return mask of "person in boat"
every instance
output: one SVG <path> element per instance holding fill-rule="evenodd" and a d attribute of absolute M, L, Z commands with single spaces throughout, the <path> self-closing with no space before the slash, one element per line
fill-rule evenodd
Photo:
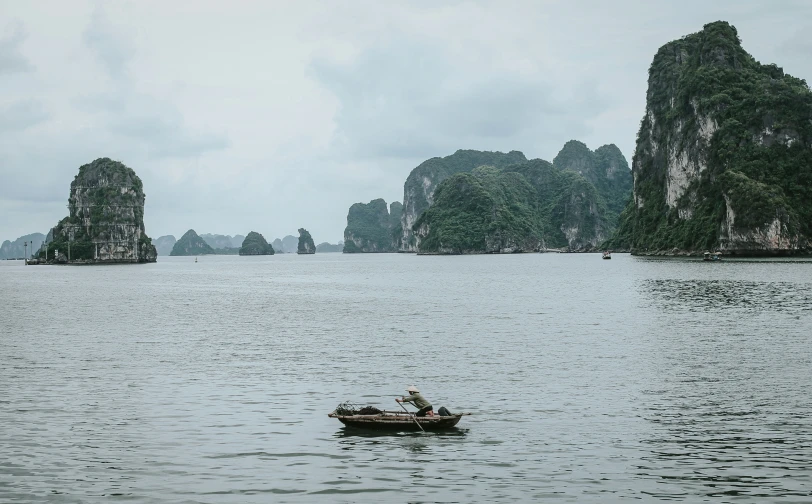
<path fill-rule="evenodd" d="M 430 416 L 434 416 L 433 408 L 430 402 L 423 397 L 416 386 L 412 385 L 406 389 L 410 395 L 396 399 L 396 401 L 401 403 L 412 402 L 415 407 L 419 408 L 415 415 L 419 417 Z"/>

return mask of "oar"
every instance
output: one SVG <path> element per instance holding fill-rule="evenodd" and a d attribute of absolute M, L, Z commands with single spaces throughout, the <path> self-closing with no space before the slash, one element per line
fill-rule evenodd
<path fill-rule="evenodd" d="M 416 419 L 405 407 L 402 403 L 402 402 L 396 400 L 396 401 L 407 414 L 408 415 L 412 418 L 421 430 L 425 433 L 425 431 L 418 421 Z"/>

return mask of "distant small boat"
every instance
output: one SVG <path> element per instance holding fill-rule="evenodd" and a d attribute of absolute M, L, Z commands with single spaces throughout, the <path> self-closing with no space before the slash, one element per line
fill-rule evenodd
<path fill-rule="evenodd" d="M 198 261 L 197 256 L 195 259 L 195 263 L 199 262 Z"/>
<path fill-rule="evenodd" d="M 459 413 L 446 416 L 432 416 L 418 417 L 404 412 L 388 411 L 380 411 L 380 413 L 367 415 L 358 414 L 348 415 L 342 415 L 333 411 L 327 415 L 331 418 L 336 418 L 345 425 L 350 427 L 380 430 L 420 430 L 420 426 L 427 431 L 432 431 L 448 429 L 454 427 L 464 415 L 470 415 L 470 413 Z M 420 423 L 419 427 L 416 422 Z"/>
<path fill-rule="evenodd" d="M 604 251 L 602 257 L 602 259 L 611 259 L 611 252 L 609 251 Z"/>
<path fill-rule="evenodd" d="M 705 251 L 703 255 L 703 261 L 720 261 L 721 259 L 721 253 L 719 252 L 718 251 L 712 254 L 708 251 Z"/>

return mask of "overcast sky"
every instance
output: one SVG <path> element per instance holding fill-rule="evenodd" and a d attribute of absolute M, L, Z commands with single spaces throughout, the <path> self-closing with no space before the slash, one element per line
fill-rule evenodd
<path fill-rule="evenodd" d="M 802 1 L 487 1 L 384 1 L 314 2 L 141 0 L 126 2 L 0 0 L 0 241 L 32 232 L 45 232 L 65 215 L 70 183 L 81 165 L 103 156 L 122 161 L 142 178 L 146 194 L 146 231 L 153 238 L 170 233 L 178 237 L 191 227 L 199 233 L 244 234 L 255 229 L 270 239 L 308 228 L 317 242 L 341 240 L 349 205 L 381 197 L 388 202 L 403 199 L 403 183 L 411 169 L 429 157 L 449 155 L 458 149 L 517 151 L 551 161 L 565 141 L 579 138 L 592 148 L 615 142 L 630 161 L 639 122 L 644 112 L 647 71 L 654 53 L 664 43 L 701 29 L 703 24 L 722 19 L 736 25 L 745 48 L 763 63 L 775 62 L 791 74 L 812 82 L 812 2 Z"/>

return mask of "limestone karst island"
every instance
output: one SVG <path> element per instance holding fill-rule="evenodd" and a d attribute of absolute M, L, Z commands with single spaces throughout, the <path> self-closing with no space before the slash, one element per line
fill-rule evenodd
<path fill-rule="evenodd" d="M 141 180 L 132 169 L 119 162 L 106 158 L 101 158 L 81 167 L 70 187 L 70 195 L 68 200 L 69 216 L 61 220 L 49 233 L 46 242 L 32 263 L 51 264 L 62 264 L 147 263 L 157 261 L 157 250 L 146 233 L 143 221 L 145 198 Z"/>
<path fill-rule="evenodd" d="M 634 195 L 623 213 L 618 234 L 609 242 L 612 246 L 631 248 L 633 253 L 689 253 L 712 248 L 733 254 L 758 255 L 809 253 L 812 246 L 812 93 L 804 80 L 790 76 L 775 64 L 761 64 L 743 49 L 736 28 L 725 22 L 706 24 L 702 31 L 666 44 L 657 51 L 649 71 L 646 111 L 642 120 L 632 166 L 634 177 Z"/>

